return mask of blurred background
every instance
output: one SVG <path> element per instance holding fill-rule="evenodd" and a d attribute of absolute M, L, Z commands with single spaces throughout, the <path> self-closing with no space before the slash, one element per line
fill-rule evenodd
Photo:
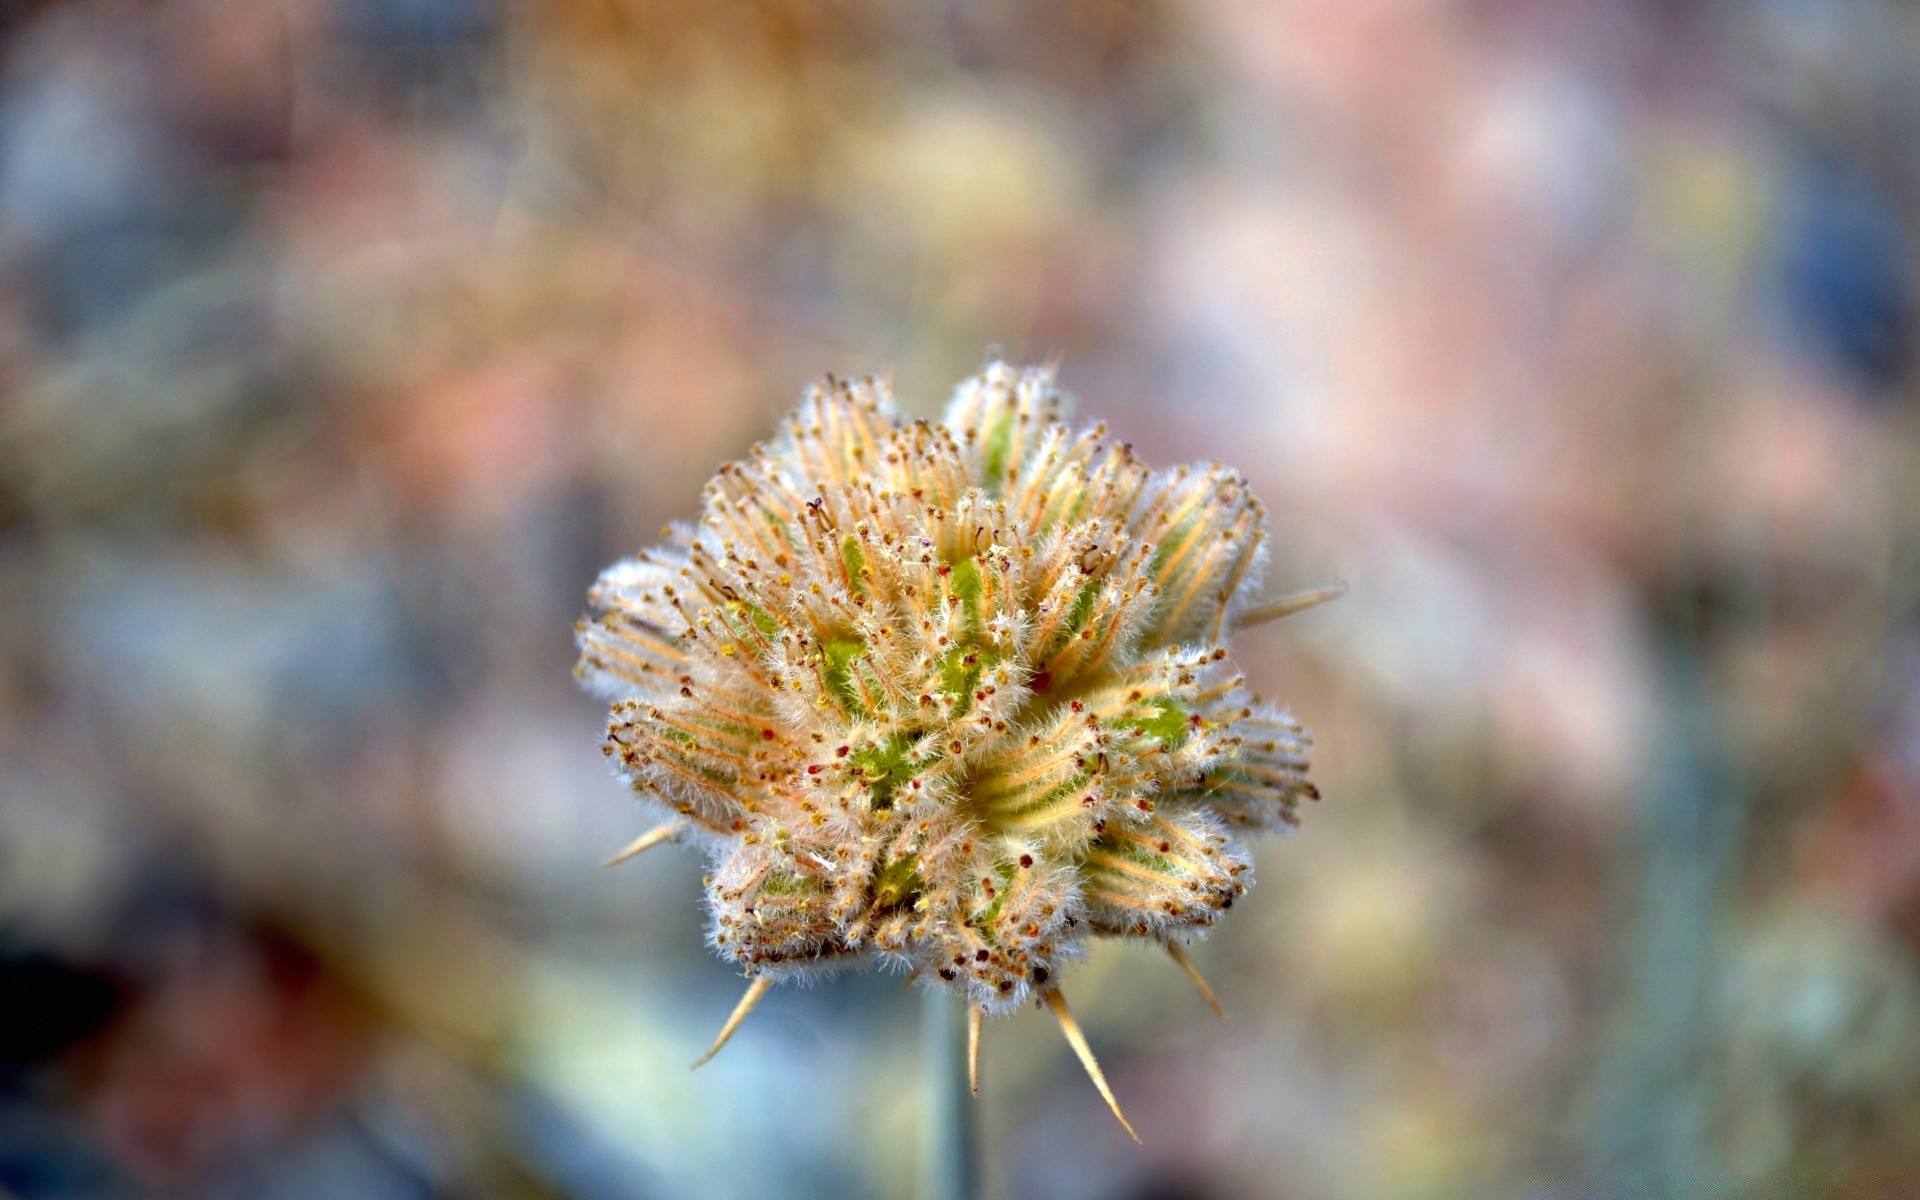
<path fill-rule="evenodd" d="M 990 354 L 1061 361 L 1063 382 L 1157 464 L 1219 456 L 1248 471 L 1274 515 L 1273 592 L 1349 579 L 1348 599 L 1240 638 L 1239 660 L 1316 731 L 1322 802 L 1296 835 L 1259 844 L 1260 888 L 1197 954 L 1233 1016 L 1221 1027 L 1163 957 L 1103 949 L 1066 986 L 1146 1146 L 1127 1143 L 1042 1012 L 989 1026 L 982 1105 L 996 1196 L 1061 1200 L 1920 1196 L 1920 430 L 1915 411 L 1916 236 L 1920 236 L 1920 6 L 1888 0 L 775 0 L 8 0 L 0 26 L 0 1196 L 25 1198 L 890 1197 L 911 1194 L 919 1150 L 918 1004 L 884 976 L 776 991 L 710 1068 L 687 1072 L 742 987 L 701 945 L 697 856 L 669 847 L 613 872 L 597 864 L 645 826 L 596 750 L 604 715 L 572 687 L 570 626 L 598 567 L 647 543 L 824 371 L 889 373 L 907 410 L 926 416 Z"/>

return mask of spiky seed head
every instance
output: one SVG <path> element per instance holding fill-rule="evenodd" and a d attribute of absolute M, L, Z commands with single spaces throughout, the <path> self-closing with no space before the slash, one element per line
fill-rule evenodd
<path fill-rule="evenodd" d="M 1042 990 L 1093 934 L 1171 942 L 1203 933 L 1252 882 L 1238 830 L 1292 825 L 1306 796 L 1309 737 L 1289 715 L 1250 696 L 1227 658 L 1226 635 L 1258 592 L 1265 514 L 1241 475 L 1218 464 L 1153 472 L 1100 427 L 1073 428 L 1051 371 L 996 364 L 960 386 L 940 424 L 901 418 L 882 381 L 828 379 L 812 388 L 775 439 L 718 470 L 696 523 L 670 527 L 664 543 L 609 568 L 595 584 L 579 631 L 579 678 L 613 705 L 604 749 L 622 778 L 707 848 L 711 946 L 755 975 L 790 976 L 864 961 L 893 961 L 994 1011 Z"/>

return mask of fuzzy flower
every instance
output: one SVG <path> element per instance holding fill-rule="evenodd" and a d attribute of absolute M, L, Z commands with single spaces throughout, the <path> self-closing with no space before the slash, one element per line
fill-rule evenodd
<path fill-rule="evenodd" d="M 1052 1006 L 1092 1069 L 1055 982 L 1093 935 L 1161 942 L 1192 973 L 1180 944 L 1204 933 L 1250 886 L 1251 863 L 1239 833 L 1293 825 L 1301 799 L 1316 795 L 1305 775 L 1310 738 L 1288 714 L 1251 696 L 1227 656 L 1230 630 L 1304 605 L 1254 606 L 1264 557 L 1265 513 L 1241 475 L 1218 464 L 1153 472 L 1099 427 L 1073 428 L 1050 371 L 995 365 L 960 386 L 940 424 L 903 419 L 879 380 L 829 380 L 813 388 L 778 437 L 718 471 L 696 523 L 669 528 L 665 543 L 607 569 L 590 592 L 591 615 L 579 624 L 580 679 L 613 705 L 604 751 L 635 793 L 666 808 L 666 821 L 615 859 L 667 840 L 694 840 L 709 856 L 710 945 L 755 979 L 715 1049 L 771 982 L 864 962 L 896 963 L 927 984 L 965 992 L 977 1019 L 1036 995 Z"/>

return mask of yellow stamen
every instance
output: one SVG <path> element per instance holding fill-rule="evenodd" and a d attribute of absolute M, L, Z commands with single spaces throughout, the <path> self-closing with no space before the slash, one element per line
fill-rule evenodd
<path fill-rule="evenodd" d="M 1142 912 L 1159 911 L 1163 901 L 1152 897 L 1141 897 L 1127 893 L 1099 887 L 1093 886 L 1087 889 L 1086 894 L 1088 898 L 1101 903 Z"/>
<path fill-rule="evenodd" d="M 1106 851 L 1097 851 L 1086 856 L 1085 865 L 1111 872 L 1124 877 L 1139 880 L 1163 888 L 1171 889 L 1177 887 L 1182 879 L 1178 876 L 1156 870 Z"/>
<path fill-rule="evenodd" d="M 746 1017 L 758 1004 L 773 982 L 771 976 L 761 975 L 754 979 L 730 1015 L 707 1052 L 692 1064 L 692 1068 L 696 1069 L 710 1061 L 723 1047 Z"/>
<path fill-rule="evenodd" d="M 1219 1020 L 1224 1022 L 1227 1015 L 1221 1003 L 1193 961 L 1180 944 L 1170 941 L 1165 944 L 1169 954 L 1187 975 L 1211 1007 Z"/>
<path fill-rule="evenodd" d="M 1233 628 L 1238 631 L 1298 613 L 1336 599 L 1346 594 L 1348 586 L 1345 580 L 1336 580 L 1333 584 L 1293 594 L 1243 612 L 1233 623 Z"/>
<path fill-rule="evenodd" d="M 1043 992 L 1043 998 L 1061 1026 L 1064 1035 L 1091 1079 L 1121 1125 L 1137 1144 L 1142 1142 L 1122 1112 L 1082 1032 L 1070 1013 L 1062 993 L 1056 988 Z"/>
<path fill-rule="evenodd" d="M 676 818 L 646 832 L 606 861 L 603 865 L 609 867 L 620 865 L 654 846 L 676 837 L 686 829 L 686 821 Z"/>

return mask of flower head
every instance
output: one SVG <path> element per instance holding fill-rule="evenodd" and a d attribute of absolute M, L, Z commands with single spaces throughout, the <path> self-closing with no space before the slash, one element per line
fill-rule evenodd
<path fill-rule="evenodd" d="M 672 810 L 653 842 L 683 835 L 706 846 L 712 948 L 762 978 L 793 976 L 865 960 L 893 961 L 996 1012 L 1048 985 L 1093 934 L 1177 944 L 1207 929 L 1249 886 L 1252 868 L 1237 831 L 1290 825 L 1304 796 L 1309 738 L 1291 717 L 1249 695 L 1228 659 L 1227 634 L 1258 592 L 1265 513 L 1238 472 L 1216 465 L 1153 472 L 1100 427 L 1072 428 L 1051 371 L 995 365 L 961 385 L 941 423 L 904 420 L 879 380 L 829 380 L 813 388 L 777 437 L 716 474 L 696 524 L 672 526 L 664 543 L 603 573 L 579 630 L 581 679 L 613 703 L 605 751 L 636 792 Z"/>

